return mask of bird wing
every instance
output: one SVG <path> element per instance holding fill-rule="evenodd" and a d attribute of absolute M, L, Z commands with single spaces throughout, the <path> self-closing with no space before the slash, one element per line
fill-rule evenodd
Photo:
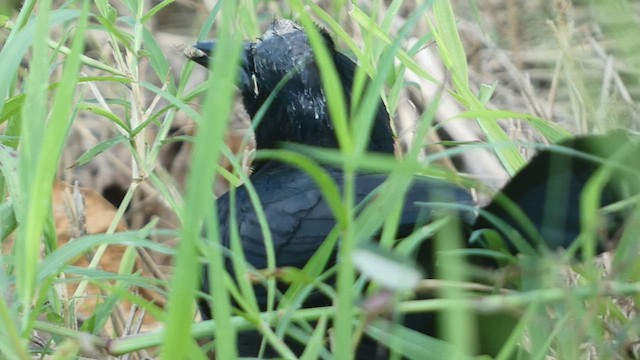
<path fill-rule="evenodd" d="M 304 171 L 281 165 L 263 168 L 260 173 L 253 175 L 251 180 L 260 200 L 270 231 L 276 258 L 276 267 L 292 266 L 302 268 L 316 251 L 336 224 L 334 215 L 324 198 L 320 189 L 313 180 Z M 447 182 L 423 178 L 415 178 L 405 195 L 406 200 L 401 214 L 399 237 L 407 236 L 417 223 L 424 223 L 430 219 L 432 211 L 421 203 L 428 202 L 445 194 L 447 199 L 458 204 L 472 205 L 472 200 L 467 190 Z M 262 229 L 255 209 L 251 202 L 246 187 L 242 186 L 236 189 L 235 198 L 238 232 L 247 262 L 257 269 L 267 268 L 266 247 Z M 385 181 L 388 176 L 380 174 L 359 174 L 356 178 L 355 203 L 360 203 Z M 229 202 L 230 197 L 226 195 L 218 199 L 218 204 L 223 244 L 229 248 L 230 235 L 229 228 L 230 223 Z M 343 185 L 342 173 L 338 170 L 327 171 L 341 190 Z"/>
<path fill-rule="evenodd" d="M 303 268 L 322 244 L 336 224 L 334 215 L 324 198 L 320 189 L 311 177 L 301 170 L 280 164 L 271 163 L 262 165 L 259 171 L 251 176 L 251 181 L 260 201 L 270 232 L 275 254 L 276 267 L 290 267 Z M 223 246 L 230 249 L 232 218 L 230 200 L 235 198 L 235 224 L 242 246 L 245 260 L 254 270 L 267 268 L 267 249 L 257 213 L 251 201 L 246 186 L 242 186 L 236 189 L 233 197 L 228 193 L 217 199 L 217 204 L 220 224 L 220 234 Z M 446 193 L 449 200 L 460 204 L 472 204 L 471 198 L 465 189 L 443 181 L 421 178 L 415 178 L 405 194 L 405 204 L 402 210 L 397 237 L 408 236 L 416 225 L 427 222 L 431 218 L 432 209 L 422 205 Z M 371 194 L 388 178 L 384 174 L 359 174 L 356 178 L 355 201 L 360 203 Z M 340 190 L 343 186 L 343 173 L 335 168 L 327 172 L 336 183 Z M 204 317 L 210 316 L 208 304 L 201 300 L 200 305 Z M 264 289 L 255 288 L 261 305 L 264 306 Z M 202 285 L 203 292 L 209 292 L 208 281 L 205 270 Z M 226 265 L 227 271 L 233 276 L 235 271 L 229 257 Z M 331 258 L 328 266 L 332 266 L 336 258 Z M 430 257 L 424 261 L 432 261 Z"/>
<path fill-rule="evenodd" d="M 572 152 L 561 152 L 556 149 L 546 149 L 539 152 L 494 198 L 483 210 L 520 233 L 529 244 L 539 246 L 543 244 L 551 249 L 568 248 L 582 231 L 582 216 L 581 199 L 583 192 L 592 176 L 607 162 L 619 164 L 600 195 L 600 206 L 605 206 L 625 198 L 622 189 L 626 189 L 629 196 L 637 195 L 638 191 L 638 171 L 630 168 L 623 171 L 624 166 L 633 163 L 640 154 L 640 147 L 633 137 L 624 132 L 613 132 L 608 134 L 579 137 L 563 141 L 559 145 L 566 149 L 581 153 L 588 157 L 581 157 Z M 481 216 L 474 225 L 474 229 L 497 229 L 490 219 Z M 512 210 L 518 208 L 527 220 L 523 220 Z M 506 242 L 512 252 L 519 250 L 510 242 Z M 532 232 L 525 227 L 524 221 L 530 222 Z M 504 206 L 507 198 L 512 207 Z"/>
<path fill-rule="evenodd" d="M 276 266 L 304 266 L 302 259 L 313 254 L 335 222 L 330 212 L 322 200 L 321 192 L 310 177 L 298 170 L 283 166 L 273 168 L 261 169 L 261 172 L 251 178 L 253 187 L 258 195 L 270 232 L 276 257 Z M 235 215 L 238 232 L 247 262 L 257 269 L 267 268 L 267 251 L 257 211 L 251 202 L 246 186 L 242 186 L 235 190 Z M 226 194 L 218 200 L 222 241 L 224 246 L 229 247 L 231 216 L 229 204 L 230 196 Z M 306 225 L 304 233 L 300 234 L 298 230 L 303 221 Z M 316 209 L 314 219 L 308 216 Z M 313 225 L 315 219 L 320 222 Z M 292 254 L 298 254 L 298 256 L 288 256 Z"/>

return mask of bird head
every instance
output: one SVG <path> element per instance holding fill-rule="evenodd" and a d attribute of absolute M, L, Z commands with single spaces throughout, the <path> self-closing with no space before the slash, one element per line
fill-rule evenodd
<path fill-rule="evenodd" d="M 245 43 L 241 59 L 241 66 L 238 84 L 246 110 L 253 120 L 262 106 L 267 106 L 265 115 L 255 129 L 257 148 L 277 148 L 282 142 L 291 142 L 314 146 L 333 147 L 338 146 L 329 112 L 319 68 L 316 63 L 308 37 L 303 28 L 292 20 L 276 20 L 257 41 Z M 350 101 L 356 64 L 346 56 L 336 50 L 333 41 L 327 32 L 320 29 L 340 79 L 347 106 L 351 105 Z M 378 152 L 393 153 L 393 138 L 388 115 L 384 106 L 381 102 L 373 126 L 369 150 Z M 209 65 L 211 55 L 215 50 L 215 42 L 199 42 L 194 46 L 198 51 L 192 51 L 186 56 L 203 66 Z"/>

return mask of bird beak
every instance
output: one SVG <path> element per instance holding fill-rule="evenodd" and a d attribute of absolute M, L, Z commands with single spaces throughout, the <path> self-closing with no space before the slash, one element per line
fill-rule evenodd
<path fill-rule="evenodd" d="M 215 41 L 201 41 L 203 42 L 198 42 L 194 45 L 186 47 L 183 52 L 186 57 L 202 66 L 208 68 L 217 44 Z M 251 48 L 251 43 L 248 42 L 244 44 L 244 50 L 241 54 L 240 59 L 241 67 L 239 77 L 240 77 L 238 85 L 242 88 L 250 85 L 249 76 L 251 69 L 249 69 L 248 53 Z"/>
<path fill-rule="evenodd" d="M 212 41 L 206 41 L 204 42 L 198 42 L 194 45 L 190 46 L 186 46 L 183 51 L 184 55 L 191 60 L 203 66 L 208 68 L 209 63 L 212 57 L 210 56 L 216 47 L 216 42 Z"/>

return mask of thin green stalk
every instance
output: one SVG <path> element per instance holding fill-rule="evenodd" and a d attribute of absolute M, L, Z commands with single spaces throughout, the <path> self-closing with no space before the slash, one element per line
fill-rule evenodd
<path fill-rule="evenodd" d="M 438 311 L 446 309 L 471 309 L 485 313 L 501 312 L 506 309 L 528 306 L 533 303 L 542 304 L 561 302 L 568 298 L 583 299 L 588 299 L 600 296 L 611 296 L 632 295 L 640 293 L 640 282 L 631 283 L 621 282 L 607 282 L 600 287 L 586 286 L 568 289 L 560 288 L 543 289 L 528 292 L 485 296 L 469 298 L 416 300 L 400 302 L 395 310 L 399 313 L 420 313 Z M 167 334 L 165 328 L 144 333 L 113 339 L 107 342 L 106 350 L 112 355 L 119 355 L 160 345 Z M 292 322 L 316 320 L 323 316 L 333 316 L 337 309 L 332 306 L 297 310 L 291 317 Z M 195 338 L 210 336 L 219 325 L 215 319 L 194 324 L 190 328 L 190 334 Z M 58 335 L 74 337 L 81 337 L 83 334 L 49 324 L 36 321 L 35 329 L 45 330 Z M 230 318 L 226 325 L 231 326 L 237 331 L 254 329 L 255 325 L 243 317 L 235 316 Z M 261 313 L 261 317 L 265 320 L 278 316 L 281 312 L 277 311 L 270 313 Z M 362 308 L 355 308 L 353 315 L 362 314 Z"/>
<path fill-rule="evenodd" d="M 292 7 L 300 16 L 300 22 L 304 28 L 314 52 L 314 57 L 320 69 L 320 74 L 325 94 L 327 98 L 328 110 L 334 126 L 341 153 L 347 160 L 343 165 L 344 174 L 343 207 L 346 221 L 342 224 L 342 234 L 339 251 L 341 260 L 338 264 L 337 287 L 338 296 L 337 301 L 337 310 L 334 317 L 336 347 L 335 352 L 345 359 L 353 358 L 352 337 L 353 300 L 353 284 L 355 280 L 354 265 L 352 259 L 352 254 L 355 247 L 355 230 L 353 225 L 355 202 L 355 165 L 352 156 L 356 150 L 348 124 L 348 114 L 343 90 L 336 69 L 323 40 L 311 18 L 306 12 L 300 0 L 290 2 Z"/>
<path fill-rule="evenodd" d="M 115 231 L 132 199 L 136 189 L 139 184 L 138 182 L 133 182 L 130 186 L 123 199 L 112 220 L 110 225 L 105 234 L 113 234 Z M 109 244 L 101 244 L 96 250 L 90 262 L 87 266 L 87 269 L 96 269 L 100 263 L 100 261 L 105 253 Z M 75 299 L 79 299 L 79 301 L 83 301 L 87 286 L 90 280 L 88 278 L 81 281 L 75 291 L 73 297 Z"/>
<path fill-rule="evenodd" d="M 70 54 L 67 58 L 62 73 L 61 84 L 56 91 L 51 112 L 48 121 L 46 114 L 48 87 L 48 65 L 45 40 L 49 30 L 50 2 L 44 1 L 41 5 L 36 27 L 36 35 L 33 43 L 34 59 L 31 73 L 28 80 L 28 95 L 25 101 L 25 106 L 29 106 L 30 112 L 23 112 L 22 127 L 21 133 L 23 137 L 22 152 L 20 159 L 20 175 L 23 193 L 27 195 L 26 208 L 19 211 L 19 217 L 21 221 L 16 242 L 18 256 L 21 260 L 18 265 L 18 288 L 24 311 L 23 330 L 27 335 L 30 331 L 30 310 L 36 285 L 37 261 L 39 254 L 40 240 L 50 208 L 52 184 L 57 169 L 57 165 L 75 113 L 74 107 L 68 105 L 74 102 L 76 86 L 80 67 L 80 55 L 84 48 L 84 33 L 87 27 L 88 4 L 84 3 L 83 11 L 78 23 Z"/>
<path fill-rule="evenodd" d="M 10 310 L 8 307 L 3 294 L 0 297 L 0 318 L 3 324 L 3 329 L 2 331 L 3 335 L 7 336 L 8 343 L 12 344 L 11 350 L 16 353 L 21 360 L 31 359 L 27 352 L 26 341 L 20 337 L 19 330 L 15 327 L 15 323 L 11 316 Z"/>
<path fill-rule="evenodd" d="M 122 76 L 126 76 L 126 74 L 119 70 L 104 63 L 87 56 L 81 53 L 80 58 L 82 63 L 88 66 L 108 72 L 115 75 Z M 72 50 L 61 43 L 48 38 L 47 37 L 46 43 L 49 48 L 55 51 L 67 56 L 71 54 Z M 4 27 L 10 30 L 18 27 L 10 23 L 6 23 Z"/>
<path fill-rule="evenodd" d="M 457 29 L 452 7 L 450 0 L 435 0 L 433 8 L 435 21 L 433 22 L 427 17 L 428 24 L 434 35 L 441 58 L 447 69 L 451 74 L 455 92 L 454 97 L 471 111 L 485 109 L 485 103 L 472 92 L 469 86 L 467 59 Z M 494 151 L 509 174 L 512 175 L 526 163 L 516 146 L 495 147 Z M 504 131 L 495 120 L 481 116 L 476 119 L 490 144 L 496 144 L 509 143 L 509 138 Z"/>
<path fill-rule="evenodd" d="M 463 248 L 461 226 L 459 220 L 451 216 L 449 225 L 441 228 L 436 235 L 435 243 L 436 247 L 435 251 L 441 255 L 437 259 L 446 265 L 437 266 L 437 277 L 446 281 L 463 282 L 467 280 L 465 274 L 469 273 L 468 267 L 463 258 L 459 256 L 447 256 L 445 252 Z M 473 315 L 468 309 L 449 309 L 448 311 L 444 311 L 438 326 L 442 331 L 444 335 L 443 339 L 452 343 L 455 348 L 466 354 L 472 354 L 477 346 L 473 330 L 477 328 Z M 440 297 L 444 300 L 453 301 L 466 298 L 469 294 L 464 289 L 452 287 L 444 287 L 438 292 Z M 442 200 L 447 201 L 447 194 L 441 194 Z"/>
<path fill-rule="evenodd" d="M 30 67 L 30 72 L 27 79 L 25 105 L 31 111 L 22 113 L 22 151 L 19 168 L 21 183 L 21 193 L 25 194 L 26 200 L 25 209 L 18 208 L 16 215 L 18 221 L 23 225 L 18 227 L 16 243 L 16 255 L 18 259 L 16 273 L 18 292 L 26 313 L 23 319 L 28 319 L 35 285 L 35 271 L 39 250 L 41 233 L 44 226 L 44 214 L 33 213 L 39 208 L 35 203 L 34 197 L 41 194 L 34 194 L 32 190 L 39 179 L 35 176 L 42 143 L 46 113 L 45 105 L 47 100 L 48 67 L 46 49 L 44 39 L 48 35 L 51 1 L 42 1 L 40 5 L 33 45 L 33 60 Z"/>
<path fill-rule="evenodd" d="M 294 0 L 289 3 L 300 16 L 299 21 L 304 28 L 307 35 L 314 54 L 315 61 L 318 65 L 320 69 L 320 74 L 327 101 L 328 109 L 330 117 L 335 128 L 336 137 L 340 146 L 341 151 L 345 154 L 352 154 L 354 147 L 349 130 L 347 117 L 348 113 L 343 89 L 334 63 L 330 56 L 329 51 L 326 47 L 325 42 L 318 30 L 314 22 L 304 8 L 301 0 Z"/>
<path fill-rule="evenodd" d="M 211 186 L 214 176 L 214 167 L 210 165 L 211 159 L 217 159 L 223 144 L 223 135 L 229 118 L 237 73 L 237 63 L 240 55 L 241 41 L 235 25 L 237 5 L 233 1 L 227 0 L 222 4 L 224 16 L 221 17 L 219 49 L 214 55 L 210 76 L 215 81 L 210 81 L 203 112 L 208 118 L 200 124 L 193 148 L 192 164 L 187 181 L 181 239 L 175 260 L 175 269 L 169 299 L 166 321 L 168 331 L 165 335 L 162 350 L 162 357 L 169 359 L 185 359 L 188 355 L 188 349 L 185 345 L 192 341 L 189 330 L 193 317 L 193 301 L 197 284 L 199 267 L 196 260 L 197 252 L 196 244 L 199 239 L 204 218 L 208 221 L 207 232 L 216 244 L 209 248 L 210 284 L 213 296 L 213 317 L 222 325 L 215 329 L 216 343 L 225 345 L 216 347 L 216 356 L 222 359 L 236 358 L 235 333 L 234 328 L 230 325 L 231 307 L 228 292 L 224 279 L 225 271 L 218 234 L 217 213 L 211 192 Z"/>
<path fill-rule="evenodd" d="M 334 317 L 335 329 L 335 341 L 336 347 L 334 353 L 339 354 L 345 359 L 351 359 L 353 356 L 353 335 L 354 295 L 355 270 L 352 255 L 354 251 L 356 242 L 353 221 L 355 214 L 355 174 L 354 169 L 345 164 L 344 173 L 344 211 L 346 220 L 345 227 L 342 233 L 339 250 L 340 260 L 338 263 L 338 271 L 336 285 L 338 297 L 337 298 L 337 309 Z"/>

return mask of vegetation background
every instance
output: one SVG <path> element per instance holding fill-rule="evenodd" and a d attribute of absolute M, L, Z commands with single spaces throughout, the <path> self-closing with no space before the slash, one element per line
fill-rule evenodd
<path fill-rule="evenodd" d="M 249 121 L 233 91 L 234 62 L 241 39 L 255 39 L 277 17 L 291 17 L 308 26 L 313 20 L 333 33 L 339 50 L 354 58 L 374 81 L 360 93 L 362 106 L 347 110 L 355 125 L 343 127 L 339 135 L 353 141 L 340 152 L 366 164 L 368 159 L 358 148 L 369 120 L 366 104 L 382 92 L 396 129 L 402 161 L 381 163 L 386 171 L 469 178 L 481 205 L 498 188 L 534 154 L 536 147 L 575 134 L 600 133 L 619 128 L 638 132 L 640 85 L 640 3 L 633 1 L 543 0 L 323 1 L 222 1 L 196 0 L 134 1 L 23 1 L 0 2 L 0 241 L 0 357 L 9 359 L 136 358 L 204 358 L 213 347 L 221 358 L 235 358 L 234 331 L 257 326 L 284 358 L 293 355 L 279 339 L 285 332 L 308 344 L 304 358 L 348 357 L 352 339 L 363 331 L 388 343 L 395 355 L 418 359 L 465 358 L 475 347 L 466 314 L 470 311 L 490 312 L 506 308 L 521 316 L 515 331 L 501 346 L 495 358 L 590 359 L 638 358 L 639 325 L 634 313 L 640 286 L 636 263 L 638 226 L 630 226 L 622 236 L 622 250 L 574 265 L 563 254 L 549 254 L 524 270 L 522 284 L 538 284 L 520 292 L 479 290 L 465 281 L 465 265 L 454 261 L 438 277 L 449 281 L 421 283 L 442 295 L 443 300 L 396 300 L 391 307 L 397 312 L 442 310 L 451 315 L 443 322 L 447 343 L 414 333 L 382 318 L 364 326 L 369 310 L 362 311 L 348 289 L 364 284 L 358 279 L 339 285 L 335 295 L 341 320 L 329 324 L 334 309 L 295 310 L 294 306 L 280 308 L 280 319 L 249 310 L 243 318 L 231 313 L 227 294 L 251 303 L 245 284 L 236 289 L 219 277 L 214 299 L 217 322 L 199 322 L 194 306 L 199 259 L 220 265 L 218 247 L 198 240 L 202 223 L 213 229 L 212 196 L 244 181 L 253 152 Z M 186 60 L 181 51 L 184 45 L 206 37 L 222 39 L 220 55 L 211 75 Z M 367 223 L 356 218 L 347 201 L 343 207 L 342 254 L 348 259 Z M 319 285 L 294 272 L 284 274 L 301 287 Z M 336 271 L 354 274 L 353 261 L 344 261 Z M 217 341 L 196 343 L 190 334 L 201 338 L 215 333 Z M 303 156 L 301 164 L 313 165 L 315 160 Z M 441 231 L 437 224 L 422 235 Z M 390 220 L 370 215 L 381 225 Z M 293 156 L 285 151 L 267 156 Z M 392 252 L 403 253 L 400 244 Z"/>

